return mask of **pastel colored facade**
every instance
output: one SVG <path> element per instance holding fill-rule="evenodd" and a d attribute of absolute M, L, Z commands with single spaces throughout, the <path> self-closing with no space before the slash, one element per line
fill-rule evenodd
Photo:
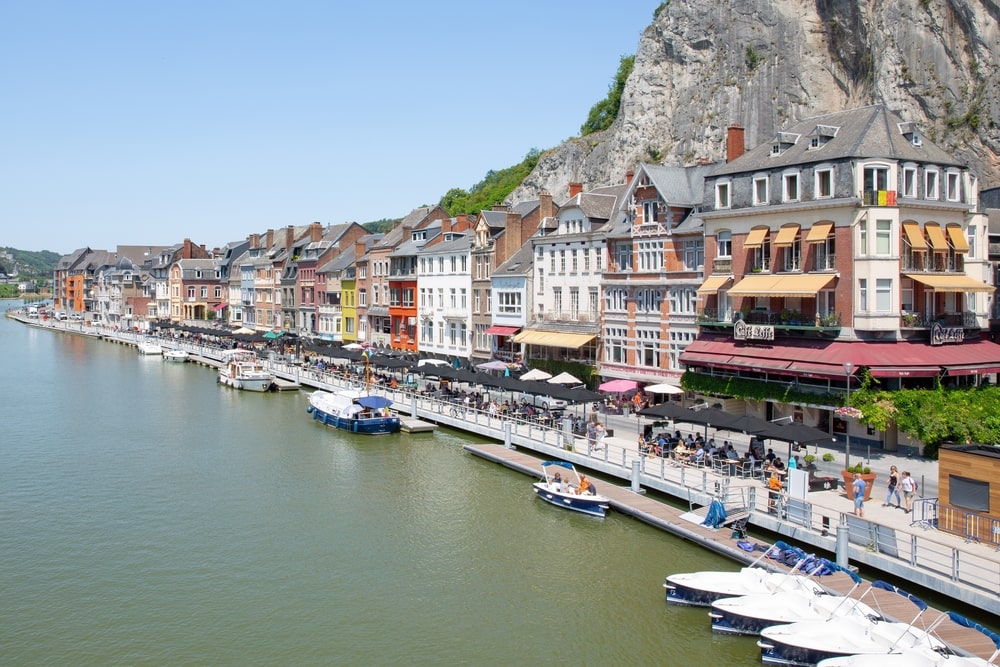
<path fill-rule="evenodd" d="M 455 231 L 448 225 L 448 231 L 440 236 L 437 243 L 430 244 L 420 250 L 417 256 L 419 345 L 420 351 L 452 358 L 469 359 L 472 351 L 472 284 L 471 261 L 472 233 Z"/>

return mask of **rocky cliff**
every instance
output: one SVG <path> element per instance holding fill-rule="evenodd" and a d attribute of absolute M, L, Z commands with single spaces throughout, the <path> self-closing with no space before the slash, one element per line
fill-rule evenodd
<path fill-rule="evenodd" d="M 726 126 L 744 125 L 749 148 L 767 140 L 790 121 L 873 103 L 884 103 L 919 125 L 927 138 L 967 161 L 979 173 L 981 188 L 1000 187 L 1000 0 L 725 0 L 718 2 L 671 0 L 642 35 L 617 120 L 608 130 L 568 141 L 544 154 L 535 170 L 511 196 L 513 202 L 534 198 L 542 191 L 552 192 L 557 202 L 566 200 L 570 182 L 582 182 L 586 188 L 622 182 L 638 162 L 679 165 L 723 158 Z"/>

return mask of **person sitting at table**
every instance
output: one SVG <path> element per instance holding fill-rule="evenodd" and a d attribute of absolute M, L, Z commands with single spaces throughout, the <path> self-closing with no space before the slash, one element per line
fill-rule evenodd
<path fill-rule="evenodd" d="M 702 465 L 706 463 L 706 451 L 703 445 L 699 442 L 694 453 L 691 458 L 692 462 L 698 465 Z"/>
<path fill-rule="evenodd" d="M 686 446 L 683 440 L 679 440 L 673 451 L 675 460 L 679 462 L 688 462 L 690 455 L 690 450 Z"/>
<path fill-rule="evenodd" d="M 732 444 L 726 441 L 724 447 L 725 445 L 725 456 L 728 460 L 735 461 L 739 460 L 739 456 Z"/>

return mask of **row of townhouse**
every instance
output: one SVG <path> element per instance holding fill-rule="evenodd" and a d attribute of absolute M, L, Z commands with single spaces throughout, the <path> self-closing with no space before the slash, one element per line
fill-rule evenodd
<path fill-rule="evenodd" d="M 994 288 L 1000 236 L 980 209 L 977 176 L 896 114 L 878 105 L 808 119 L 778 132 L 771 141 L 747 150 L 742 128 L 728 128 L 725 162 L 678 167 L 639 164 L 622 184 L 589 189 L 571 183 L 567 201 L 558 206 L 547 192 L 533 201 L 454 218 L 438 206 L 417 208 L 385 235 L 373 235 L 354 223 L 324 227 L 318 223 L 259 234 L 210 253 L 188 242 L 176 247 L 145 250 L 142 257 L 81 251 L 62 259 L 56 276 L 57 298 L 109 321 L 117 317 L 182 320 L 214 319 L 258 331 L 285 330 L 333 341 L 354 342 L 478 361 L 493 358 L 573 361 L 594 366 L 602 377 L 677 384 L 683 372 L 758 379 L 838 391 L 857 381 L 862 368 L 889 388 L 945 381 L 963 384 L 1000 371 L 1000 349 L 987 335 L 998 314 Z M 823 422 L 823 415 L 795 413 L 808 423 Z M 785 408 L 767 404 L 768 417 Z"/>

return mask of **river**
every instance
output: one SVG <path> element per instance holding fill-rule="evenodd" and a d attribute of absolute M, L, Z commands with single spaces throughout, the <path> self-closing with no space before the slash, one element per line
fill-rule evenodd
<path fill-rule="evenodd" d="M 4 318 L 0 320 L 0 405 L 0 665 L 416 665 L 613 664 L 617 665 L 760 664 L 754 640 L 712 635 L 705 610 L 667 607 L 661 582 L 669 572 L 737 567 L 721 557 L 614 512 L 602 520 L 558 510 L 534 498 L 529 478 L 462 452 L 475 436 L 452 431 L 376 438 L 343 434 L 309 420 L 304 393 L 251 394 L 220 387 L 208 368 L 140 357 L 133 348 L 29 327 Z"/>

